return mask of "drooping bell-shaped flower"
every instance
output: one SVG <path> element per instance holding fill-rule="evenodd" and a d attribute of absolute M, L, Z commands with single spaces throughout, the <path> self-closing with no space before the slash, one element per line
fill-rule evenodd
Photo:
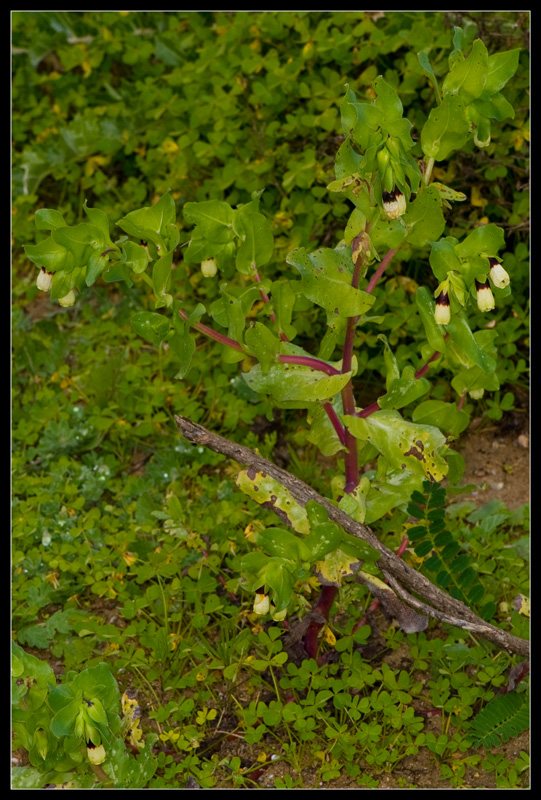
<path fill-rule="evenodd" d="M 50 291 L 54 275 L 54 273 L 48 272 L 43 266 L 38 274 L 36 285 L 39 290 L 47 292 Z"/>
<path fill-rule="evenodd" d="M 445 325 L 449 323 L 451 315 L 450 310 L 450 304 L 449 293 L 443 288 L 436 297 L 436 303 L 434 315 L 435 321 L 439 324 Z"/>
<path fill-rule="evenodd" d="M 475 280 L 475 284 L 477 293 L 477 302 L 479 310 L 483 312 L 486 312 L 494 309 L 495 305 L 495 299 L 487 279 L 484 283 Z"/>
<path fill-rule="evenodd" d="M 490 279 L 495 287 L 500 288 L 505 288 L 509 284 L 510 280 L 509 275 L 498 260 L 495 258 L 489 257 L 490 269 Z"/>
<path fill-rule="evenodd" d="M 382 192 L 383 207 L 387 216 L 392 219 L 396 219 L 401 216 L 406 212 L 406 201 L 402 192 L 397 187 L 391 192 Z"/>
<path fill-rule="evenodd" d="M 204 277 L 208 277 L 209 278 L 215 276 L 217 271 L 217 266 L 216 262 L 214 258 L 206 259 L 201 263 L 201 271 Z"/>
<path fill-rule="evenodd" d="M 270 608 L 270 600 L 268 595 L 263 593 L 256 593 L 253 608 L 253 612 L 259 615 L 264 615 L 268 613 Z"/>
<path fill-rule="evenodd" d="M 106 752 L 103 744 L 96 746 L 89 740 L 87 743 L 87 753 L 89 761 L 94 765 L 98 765 L 104 762 L 106 758 Z"/>
<path fill-rule="evenodd" d="M 66 295 L 58 300 L 59 304 L 64 307 L 68 307 L 74 305 L 75 301 L 75 292 L 72 290 Z"/>

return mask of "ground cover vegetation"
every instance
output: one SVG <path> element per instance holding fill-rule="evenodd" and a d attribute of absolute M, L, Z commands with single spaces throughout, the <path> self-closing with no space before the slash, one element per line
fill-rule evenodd
<path fill-rule="evenodd" d="M 479 507 L 462 481 L 465 465 L 456 444 L 474 416 L 498 424 L 528 389 L 528 17 L 522 13 L 261 13 L 15 12 L 13 18 L 13 636 L 14 787 L 136 788 L 366 786 L 524 787 L 528 779 L 528 747 L 508 755 L 504 748 L 528 729 L 528 505 L 510 509 L 497 499 Z"/>

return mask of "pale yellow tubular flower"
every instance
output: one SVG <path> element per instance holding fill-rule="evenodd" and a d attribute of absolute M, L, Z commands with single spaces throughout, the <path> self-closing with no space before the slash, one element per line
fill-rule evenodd
<path fill-rule="evenodd" d="M 54 273 L 47 272 L 43 266 L 38 274 L 36 284 L 37 288 L 45 292 L 49 292 L 51 288 Z"/>
<path fill-rule="evenodd" d="M 475 284 L 477 293 L 477 303 L 480 311 L 485 312 L 493 310 L 495 306 L 495 299 L 489 284 L 488 280 L 484 283 L 475 280 Z"/>
<path fill-rule="evenodd" d="M 510 282 L 509 274 L 507 272 L 496 258 L 489 258 L 490 268 L 490 278 L 495 287 L 504 289 Z"/>

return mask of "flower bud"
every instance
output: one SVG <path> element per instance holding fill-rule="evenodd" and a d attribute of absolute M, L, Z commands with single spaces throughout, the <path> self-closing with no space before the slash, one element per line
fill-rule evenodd
<path fill-rule="evenodd" d="M 72 306 L 75 302 L 75 293 L 72 289 L 68 294 L 61 298 L 58 301 L 61 306 L 66 307 Z"/>
<path fill-rule="evenodd" d="M 402 192 L 397 187 L 391 192 L 382 192 L 383 207 L 385 212 L 389 218 L 396 219 L 401 216 L 406 212 L 406 201 Z"/>
<path fill-rule="evenodd" d="M 42 729 L 37 729 L 34 735 L 34 740 L 36 744 L 37 749 L 42 759 L 46 758 L 48 751 L 48 740 L 46 732 Z"/>
<path fill-rule="evenodd" d="M 436 298 L 436 303 L 434 315 L 435 321 L 439 324 L 445 325 L 449 323 L 451 315 L 450 312 L 450 304 L 449 295 L 447 291 L 442 290 Z"/>
<path fill-rule="evenodd" d="M 38 274 L 36 285 L 39 290 L 47 292 L 50 291 L 54 274 L 55 273 L 48 272 L 43 266 Z"/>
<path fill-rule="evenodd" d="M 287 615 L 287 608 L 278 612 L 274 611 L 272 614 L 272 619 L 275 621 L 281 621 L 285 619 Z"/>
<path fill-rule="evenodd" d="M 475 280 L 475 284 L 477 293 L 477 303 L 480 311 L 485 312 L 494 309 L 495 305 L 494 297 L 488 280 L 483 283 Z"/>
<path fill-rule="evenodd" d="M 509 276 L 507 272 L 496 258 L 489 258 L 490 268 L 490 278 L 495 287 L 500 288 L 505 288 L 509 284 L 510 280 Z"/>
<path fill-rule="evenodd" d="M 91 741 L 87 741 L 87 752 L 88 758 L 91 763 L 95 765 L 98 765 L 104 762 L 106 758 L 106 752 L 103 743 L 96 747 Z"/>
<path fill-rule="evenodd" d="M 264 615 L 268 613 L 270 608 L 270 603 L 269 596 L 265 594 L 261 593 L 256 593 L 253 608 L 254 613 L 260 615 Z"/>
<path fill-rule="evenodd" d="M 214 258 L 204 260 L 201 264 L 201 271 L 204 277 L 214 277 L 217 271 L 217 267 L 216 262 Z"/>
<path fill-rule="evenodd" d="M 484 393 L 484 388 L 479 388 L 477 389 L 470 389 L 468 393 L 472 399 L 477 400 L 481 399 L 483 397 Z"/>

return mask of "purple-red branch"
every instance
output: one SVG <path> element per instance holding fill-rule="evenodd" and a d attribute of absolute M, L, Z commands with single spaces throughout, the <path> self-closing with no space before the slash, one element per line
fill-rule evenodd
<path fill-rule="evenodd" d="M 397 252 L 398 248 L 394 249 L 390 249 L 380 263 L 374 274 L 369 282 L 367 287 L 365 291 L 368 293 L 372 292 L 379 280 L 392 258 Z"/>
<path fill-rule="evenodd" d="M 337 434 L 342 445 L 346 444 L 345 430 L 339 419 L 339 418 L 331 403 L 326 401 L 323 406 Z"/>
<path fill-rule="evenodd" d="M 281 354 L 277 357 L 280 363 L 287 363 L 302 366 L 307 366 L 315 370 L 321 371 L 330 376 L 336 375 L 340 375 L 341 373 L 338 369 L 316 358 L 307 356 Z"/>
<path fill-rule="evenodd" d="M 226 336 L 199 322 L 193 323 L 193 327 L 210 338 L 243 353 L 245 352 L 241 345 L 234 340 Z M 189 316 L 183 309 L 179 309 L 178 313 L 181 318 L 186 321 Z"/>

